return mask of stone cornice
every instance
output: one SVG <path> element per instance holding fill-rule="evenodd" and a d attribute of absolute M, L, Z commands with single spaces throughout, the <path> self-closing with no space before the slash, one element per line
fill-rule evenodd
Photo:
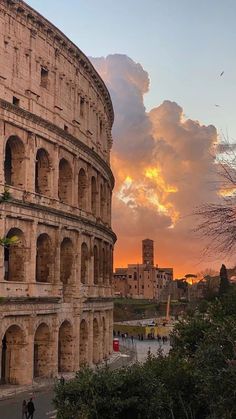
<path fill-rule="evenodd" d="M 37 210 L 63 218 L 69 219 L 73 221 L 81 222 L 85 225 L 87 225 L 97 229 L 111 237 L 114 243 L 116 242 L 117 238 L 116 234 L 109 228 L 95 222 L 91 221 L 86 218 L 72 214 L 73 213 L 66 212 L 38 204 L 30 203 L 23 202 L 19 200 L 11 200 L 11 204 L 14 204 L 27 209 L 31 209 Z"/>
<path fill-rule="evenodd" d="M 105 84 L 85 54 L 55 26 L 45 18 L 22 0 L 2 0 L 6 8 L 11 12 L 15 13 L 15 17 L 19 16 L 19 20 L 25 19 L 25 25 L 34 28 L 35 37 L 38 31 L 42 32 L 46 36 L 53 40 L 60 50 L 63 49 L 68 56 L 78 63 L 78 65 L 83 67 L 85 71 L 91 78 L 91 82 L 95 83 L 105 101 L 110 119 L 110 126 L 112 126 L 114 119 L 114 112 L 109 92 Z"/>
<path fill-rule="evenodd" d="M 113 189 L 115 181 L 111 169 L 103 159 L 93 150 L 77 138 L 71 134 L 60 128 L 56 125 L 24 109 L 10 103 L 0 98 L 0 108 L 4 109 L 30 121 L 62 137 L 83 151 L 97 161 L 100 166 L 106 171 L 110 180 Z"/>

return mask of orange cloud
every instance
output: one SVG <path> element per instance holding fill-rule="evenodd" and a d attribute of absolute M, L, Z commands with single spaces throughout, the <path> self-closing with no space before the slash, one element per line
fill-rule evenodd
<path fill-rule="evenodd" d="M 149 77 L 142 67 L 125 55 L 114 54 L 107 57 L 92 59 L 94 65 L 103 78 L 111 93 L 115 112 L 115 121 L 113 129 L 114 142 L 112 156 L 112 166 L 116 181 L 116 185 L 113 198 L 113 227 L 118 237 L 115 254 L 115 266 L 125 266 L 129 263 L 140 261 L 141 239 L 149 237 L 155 241 L 156 263 L 163 266 L 173 266 L 177 276 L 192 271 L 199 271 L 213 262 L 202 261 L 200 256 L 204 243 L 191 233 L 194 221 L 189 215 L 193 213 L 195 207 L 205 202 L 219 199 L 215 186 L 217 177 L 214 156 L 218 139 L 215 127 L 202 125 L 197 121 L 184 118 L 183 110 L 176 102 L 166 101 L 147 113 L 144 106 L 143 96 L 149 89 Z"/>

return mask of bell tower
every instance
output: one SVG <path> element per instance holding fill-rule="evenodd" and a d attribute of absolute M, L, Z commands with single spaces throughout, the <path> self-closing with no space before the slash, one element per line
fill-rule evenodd
<path fill-rule="evenodd" d="M 154 266 L 154 241 L 149 239 L 144 239 L 146 240 L 142 240 L 142 263 L 147 266 L 151 266 L 150 267 Z"/>

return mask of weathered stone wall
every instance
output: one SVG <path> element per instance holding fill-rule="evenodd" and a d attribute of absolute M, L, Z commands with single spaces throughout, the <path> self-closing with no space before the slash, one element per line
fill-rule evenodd
<path fill-rule="evenodd" d="M 0 248 L 0 297 L 4 297 L 0 310 L 0 379 L 9 383 L 31 383 L 34 377 L 52 377 L 59 373 L 76 371 L 84 363 L 98 363 L 112 352 L 112 270 L 113 246 L 116 238 L 111 229 L 111 198 L 114 180 L 109 164 L 113 110 L 108 91 L 86 56 L 57 29 L 23 2 L 11 0 L 1 2 L 0 7 L 0 194 L 7 188 L 11 195 L 11 200 L 0 204 L 0 237 L 18 237 L 17 243 L 13 247 Z"/>

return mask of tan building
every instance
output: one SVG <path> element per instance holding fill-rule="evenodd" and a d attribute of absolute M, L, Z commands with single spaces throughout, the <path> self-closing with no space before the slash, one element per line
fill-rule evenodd
<path fill-rule="evenodd" d="M 150 299 L 161 300 L 162 296 L 166 295 L 166 291 L 173 280 L 173 268 L 161 268 L 157 266 L 154 266 L 154 242 L 149 239 L 142 240 L 142 256 L 143 264 L 130 264 L 125 268 L 116 268 L 113 276 L 114 278 L 114 291 L 116 296 L 129 297 L 139 299 Z"/>
<path fill-rule="evenodd" d="M 0 237 L 9 240 L 16 235 L 18 244 L 0 247 L 0 378 L 2 383 L 19 384 L 32 383 L 33 377 L 53 377 L 60 373 L 77 371 L 83 363 L 96 364 L 112 352 L 113 309 L 112 294 L 112 274 L 113 246 L 116 238 L 111 229 L 111 198 L 114 181 L 109 162 L 112 143 L 111 130 L 113 119 L 113 110 L 111 100 L 105 85 L 85 55 L 53 25 L 22 1 L 2 0 L 0 4 L 0 192 L 3 198 L 0 207 Z M 8 201 L 5 184 L 12 197 Z"/>

